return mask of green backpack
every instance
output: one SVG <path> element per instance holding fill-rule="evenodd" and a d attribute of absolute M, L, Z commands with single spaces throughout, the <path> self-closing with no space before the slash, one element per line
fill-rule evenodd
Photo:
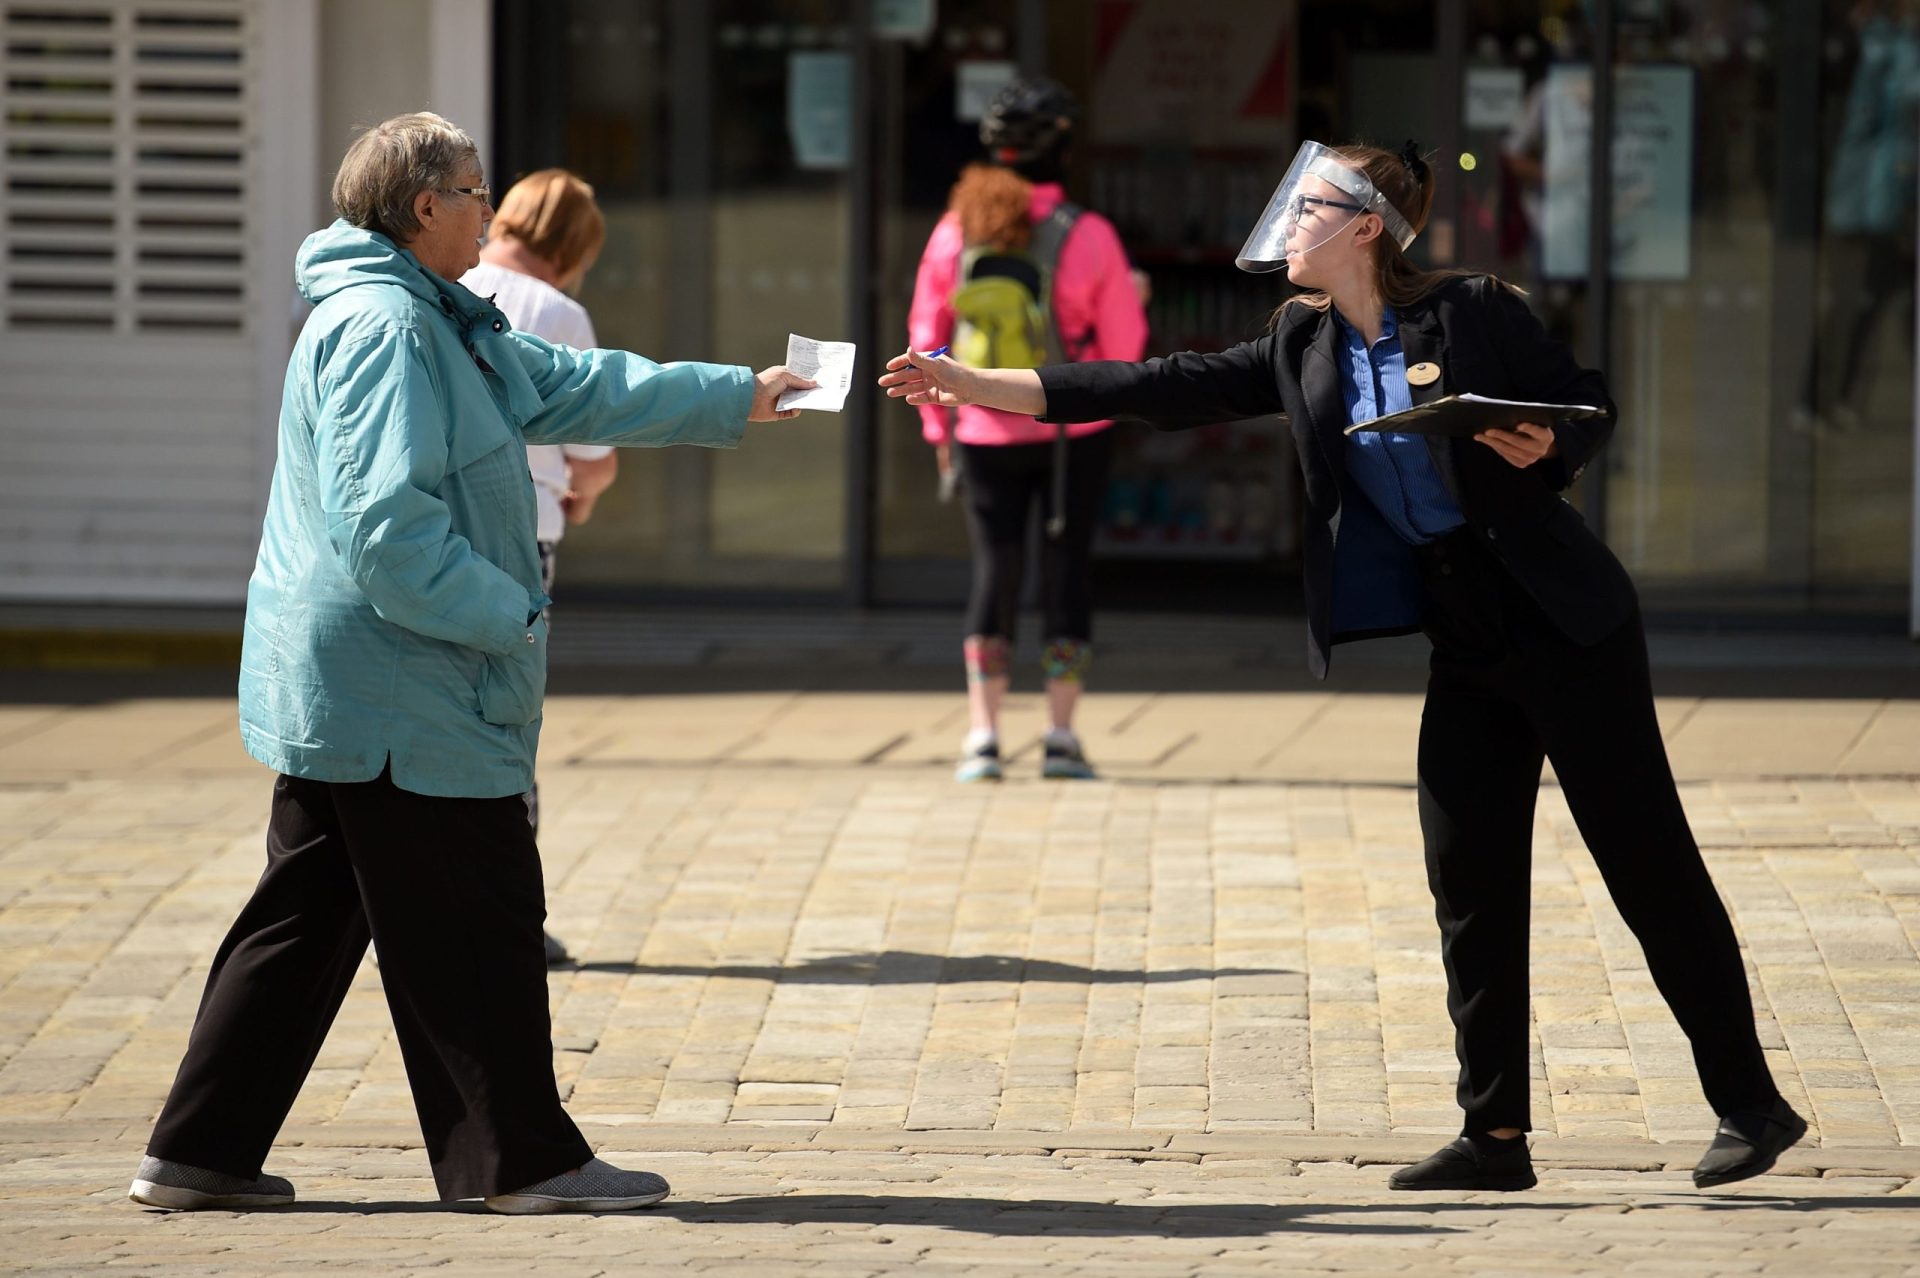
<path fill-rule="evenodd" d="M 1034 226 L 1030 245 L 1026 251 L 1008 251 L 984 245 L 963 250 L 957 285 L 949 301 L 956 321 L 950 343 L 953 356 L 963 364 L 992 368 L 1035 368 L 1064 360 L 1051 314 L 1051 282 L 1065 238 L 1082 210 L 1064 201 L 1043 221 Z"/>

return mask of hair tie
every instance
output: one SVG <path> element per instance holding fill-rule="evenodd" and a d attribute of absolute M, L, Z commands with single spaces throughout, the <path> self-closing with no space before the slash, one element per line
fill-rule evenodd
<path fill-rule="evenodd" d="M 1419 144 L 1410 139 L 1405 142 L 1398 157 L 1417 181 L 1427 166 L 1421 155 Z"/>

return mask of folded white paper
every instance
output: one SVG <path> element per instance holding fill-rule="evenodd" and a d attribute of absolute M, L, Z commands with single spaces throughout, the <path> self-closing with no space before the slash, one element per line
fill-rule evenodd
<path fill-rule="evenodd" d="M 777 410 L 810 409 L 825 411 L 840 411 L 850 390 L 857 345 L 847 342 L 820 341 L 789 333 L 785 364 L 791 372 L 817 382 L 817 388 L 785 391 L 775 402 Z"/>

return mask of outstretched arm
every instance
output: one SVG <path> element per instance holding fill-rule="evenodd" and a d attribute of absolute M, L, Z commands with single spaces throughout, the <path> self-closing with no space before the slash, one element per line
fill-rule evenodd
<path fill-rule="evenodd" d="M 909 405 L 955 407 L 971 404 L 1035 416 L 1046 412 L 1046 400 L 1035 369 L 983 369 L 969 367 L 944 355 L 933 357 L 911 350 L 888 361 L 887 372 L 877 380 L 891 398 L 905 398 Z"/>
<path fill-rule="evenodd" d="M 1055 421 L 1074 422 L 1121 418 L 1143 420 L 1162 429 L 1178 429 L 1285 412 L 1273 366 L 1272 335 L 1214 354 L 1183 353 L 1140 363 L 1105 361 L 1050 365 L 1040 370 L 971 368 L 944 356 L 936 359 L 911 351 L 890 360 L 880 383 L 891 397 L 904 397 L 909 404 L 980 405 Z"/>
<path fill-rule="evenodd" d="M 793 418 L 799 410 L 777 411 L 774 401 L 787 389 L 812 387 L 814 383 L 777 366 L 755 374 L 746 367 L 691 362 L 660 364 L 633 353 L 608 349 L 578 350 L 514 332 L 511 345 L 542 403 L 541 409 L 526 421 L 523 432 L 528 442 L 659 446 L 682 444 L 728 447 L 737 444 L 747 422 Z"/>

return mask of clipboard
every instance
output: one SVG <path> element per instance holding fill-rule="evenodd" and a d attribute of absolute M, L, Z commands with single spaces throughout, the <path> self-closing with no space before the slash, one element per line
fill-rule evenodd
<path fill-rule="evenodd" d="M 1526 421 L 1553 427 L 1565 422 L 1604 418 L 1608 410 L 1597 406 L 1552 404 L 1505 400 L 1466 393 L 1450 395 L 1392 414 L 1347 427 L 1344 433 L 1371 432 L 1470 437 L 1490 428 L 1512 429 Z"/>

